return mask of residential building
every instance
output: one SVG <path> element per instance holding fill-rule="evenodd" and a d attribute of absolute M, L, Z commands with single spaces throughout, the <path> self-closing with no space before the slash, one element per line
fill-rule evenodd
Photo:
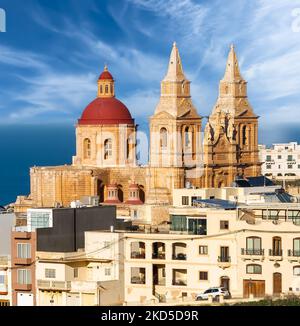
<path fill-rule="evenodd" d="M 262 174 L 266 176 L 274 178 L 278 180 L 287 180 L 287 181 L 299 179 L 300 177 L 300 145 L 297 144 L 297 142 L 291 142 L 289 143 L 284 143 L 274 144 L 269 148 L 264 145 L 259 145 L 260 157 L 261 162 L 263 162 L 262 167 Z"/>
<path fill-rule="evenodd" d="M 84 246 L 80 251 L 69 253 L 37 252 L 37 287 L 38 305 L 45 306 L 88 306 L 99 305 L 103 306 L 118 305 L 122 305 L 124 301 L 124 287 L 123 280 L 124 274 L 123 265 L 123 234 L 115 232 L 107 232 L 89 231 L 85 233 L 85 242 Z"/>

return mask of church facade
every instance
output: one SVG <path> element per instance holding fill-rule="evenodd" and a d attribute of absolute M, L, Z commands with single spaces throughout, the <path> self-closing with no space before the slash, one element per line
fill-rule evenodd
<path fill-rule="evenodd" d="M 161 83 L 161 94 L 159 102 L 150 121 L 150 136 L 149 163 L 145 166 L 139 166 L 136 159 L 137 126 L 127 107 L 116 98 L 114 78 L 106 67 L 98 79 L 98 89 L 97 98 L 86 107 L 76 126 L 76 154 L 71 165 L 48 167 L 34 167 L 30 169 L 30 177 L 31 187 L 29 196 L 18 196 L 15 205 L 15 212 L 22 212 L 31 207 L 42 207 L 69 206 L 72 201 L 80 200 L 83 196 L 98 196 L 101 203 L 108 204 L 139 205 L 143 204 L 156 205 L 172 205 L 172 190 L 178 188 L 183 188 L 188 184 L 195 187 L 229 187 L 237 176 L 260 176 L 260 165 L 258 155 L 258 117 L 254 113 L 247 99 L 247 83 L 241 76 L 236 55 L 232 45 L 227 61 L 225 74 L 220 83 L 219 96 L 206 125 L 203 138 L 201 133 L 202 125 L 202 118 L 193 104 L 190 92 L 190 81 L 186 78 L 177 46 L 173 43 L 167 74 Z"/>

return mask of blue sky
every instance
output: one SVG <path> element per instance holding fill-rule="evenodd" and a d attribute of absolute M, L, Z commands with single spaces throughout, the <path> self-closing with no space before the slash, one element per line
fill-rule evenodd
<path fill-rule="evenodd" d="M 177 41 L 186 75 L 192 82 L 192 96 L 199 113 L 204 116 L 209 114 L 216 100 L 219 81 L 223 75 L 230 43 L 235 44 L 243 76 L 248 82 L 249 99 L 256 113 L 260 116 L 261 128 L 270 128 L 280 133 L 279 124 L 300 124 L 300 23 L 300 1 L 296 0 L 232 0 L 228 1 L 220 0 L 84 0 L 0 0 L 0 8 L 6 9 L 7 33 L 0 33 L 0 124 L 63 123 L 74 124 L 84 108 L 96 95 L 96 81 L 106 62 L 116 81 L 117 97 L 126 104 L 139 123 L 145 121 L 153 112 L 158 101 L 161 80 L 165 74 L 173 41 Z"/>

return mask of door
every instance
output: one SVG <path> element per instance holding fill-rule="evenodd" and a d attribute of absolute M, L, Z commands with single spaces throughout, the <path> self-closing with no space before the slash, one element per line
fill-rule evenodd
<path fill-rule="evenodd" d="M 282 274 L 280 273 L 274 273 L 273 276 L 273 295 L 277 296 L 281 294 L 282 290 Z"/>
<path fill-rule="evenodd" d="M 281 238 L 279 237 L 274 237 L 273 240 L 273 256 L 281 256 Z"/>
<path fill-rule="evenodd" d="M 20 306 L 33 306 L 33 294 L 29 293 L 17 293 L 17 305 Z"/>
<path fill-rule="evenodd" d="M 229 277 L 221 277 L 221 279 L 220 286 L 223 287 L 229 291 L 230 291 L 230 281 Z"/>
<path fill-rule="evenodd" d="M 261 298 L 265 296 L 265 281 L 261 280 L 244 280 L 243 284 L 244 294 L 244 298 L 249 298 L 251 294 L 254 298 Z"/>
<path fill-rule="evenodd" d="M 68 293 L 67 296 L 67 306 L 80 306 L 80 294 L 78 293 Z"/>

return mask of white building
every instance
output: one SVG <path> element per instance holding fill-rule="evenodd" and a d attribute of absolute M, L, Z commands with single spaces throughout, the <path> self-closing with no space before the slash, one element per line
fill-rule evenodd
<path fill-rule="evenodd" d="M 264 145 L 259 145 L 260 157 L 261 162 L 263 162 L 262 169 L 262 174 L 266 176 L 271 177 L 278 179 L 292 180 L 296 179 L 300 177 L 300 145 L 297 144 L 297 142 L 292 142 L 288 143 L 274 144 L 271 148 L 268 148 Z"/>

